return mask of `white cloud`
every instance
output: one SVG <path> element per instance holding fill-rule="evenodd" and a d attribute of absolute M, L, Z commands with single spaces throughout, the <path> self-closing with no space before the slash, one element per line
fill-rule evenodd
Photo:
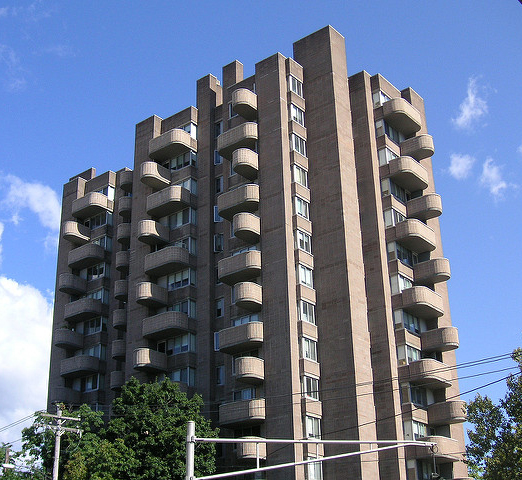
<path fill-rule="evenodd" d="M 3 180 L 7 185 L 7 193 L 5 197 L 2 201 L 3 206 L 10 209 L 11 217 L 12 221 L 16 224 L 20 222 L 20 210 L 27 208 L 38 216 L 40 223 L 45 227 L 55 232 L 59 232 L 61 210 L 59 198 L 55 191 L 48 186 L 35 182 L 25 182 L 19 178 L 13 175 L 7 175 Z"/>
<path fill-rule="evenodd" d="M 496 200 L 502 199 L 505 190 L 509 187 L 516 187 L 512 184 L 509 184 L 503 179 L 501 169 L 498 165 L 495 164 L 492 158 L 488 157 L 483 165 L 483 170 L 480 179 L 480 183 L 487 188 Z"/>
<path fill-rule="evenodd" d="M 449 171 L 451 176 L 458 180 L 466 179 L 470 175 L 472 167 L 476 160 L 475 158 L 469 155 L 465 154 L 451 154 L 450 159 L 450 164 Z"/>
<path fill-rule="evenodd" d="M 486 100 L 479 95 L 479 87 L 476 77 L 470 77 L 468 81 L 467 94 L 466 98 L 462 102 L 459 107 L 459 113 L 457 117 L 451 120 L 458 129 L 471 129 L 475 122 L 488 113 L 488 106 Z"/>
<path fill-rule="evenodd" d="M 68 45 L 59 44 L 53 45 L 47 47 L 43 49 L 43 52 L 47 54 L 54 55 L 61 58 L 71 57 L 75 57 L 75 51 Z"/>
<path fill-rule="evenodd" d="M 6 90 L 11 92 L 23 90 L 27 83 L 19 58 L 14 49 L 9 46 L 4 44 L 0 44 L 0 72 L 3 71 L 4 83 L 4 87 Z"/>
<path fill-rule="evenodd" d="M 0 224 L 0 267 L 2 263 L 2 255 L 3 247 L 1 241 L 2 241 L 2 237 L 4 230 L 4 225 L 1 221 Z"/>
<path fill-rule="evenodd" d="M 518 147 L 517 152 L 522 155 L 522 144 Z"/>
<path fill-rule="evenodd" d="M 52 301 L 33 286 L 19 283 L 4 276 L 0 276 L 0 350 L 2 354 L 0 365 L 0 383 L 2 390 L 0 397 L 0 427 L 3 427 L 46 407 L 47 387 L 52 318 Z M 20 438 L 21 425 L 0 433 L 0 442 L 11 442 Z"/>

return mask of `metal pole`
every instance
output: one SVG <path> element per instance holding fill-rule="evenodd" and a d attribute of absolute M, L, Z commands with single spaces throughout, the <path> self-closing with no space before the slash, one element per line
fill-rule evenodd
<path fill-rule="evenodd" d="M 52 480 L 58 480 L 59 463 L 60 453 L 60 446 L 62 430 L 61 431 L 62 421 L 61 417 L 62 415 L 62 411 L 60 407 L 57 407 L 57 418 L 58 416 L 57 423 L 58 427 L 55 433 L 55 448 L 53 468 L 53 473 Z"/>
<path fill-rule="evenodd" d="M 195 441 L 195 421 L 189 421 L 187 425 L 186 451 L 186 480 L 194 480 L 194 463 Z"/>

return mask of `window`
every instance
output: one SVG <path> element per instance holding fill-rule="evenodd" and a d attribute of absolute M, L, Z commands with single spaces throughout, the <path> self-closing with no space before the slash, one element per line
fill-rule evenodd
<path fill-rule="evenodd" d="M 317 361 L 317 343 L 316 341 L 306 337 L 302 337 L 301 346 L 301 358 L 310 359 L 308 360 Z"/>
<path fill-rule="evenodd" d="M 238 255 L 249 251 L 258 251 L 259 249 L 259 245 L 255 244 L 257 245 L 253 245 L 246 247 L 245 247 L 235 250 L 232 252 L 232 256 Z"/>
<path fill-rule="evenodd" d="M 396 310 L 393 312 L 395 325 L 399 328 L 402 327 L 413 333 L 420 334 L 422 330 L 421 331 L 420 319 L 414 316 L 409 313 L 402 310 Z"/>
<path fill-rule="evenodd" d="M 319 401 L 319 379 L 314 377 L 307 376 L 303 376 L 301 381 L 302 391 L 302 395 L 305 397 L 311 398 Z"/>
<path fill-rule="evenodd" d="M 308 188 L 308 172 L 303 168 L 296 164 L 293 164 L 292 172 L 293 176 L 293 181 L 303 186 Z"/>
<path fill-rule="evenodd" d="M 215 194 L 219 194 L 219 193 L 223 192 L 223 176 L 219 176 L 215 178 Z"/>
<path fill-rule="evenodd" d="M 300 216 L 306 219 L 309 219 L 309 203 L 305 200 L 300 197 L 296 196 L 295 195 L 294 200 L 295 213 Z"/>
<path fill-rule="evenodd" d="M 94 390 L 103 389 L 104 385 L 104 375 L 100 374 L 95 374 L 80 378 L 75 378 L 72 383 L 72 389 L 76 391 L 83 392 L 96 391 Z"/>
<path fill-rule="evenodd" d="M 197 125 L 192 122 L 180 127 L 183 130 L 189 133 L 192 138 L 197 139 Z"/>
<path fill-rule="evenodd" d="M 301 249 L 302 250 L 310 254 L 311 254 L 311 235 L 299 229 L 295 231 L 295 248 Z"/>
<path fill-rule="evenodd" d="M 214 207 L 214 222 L 217 223 L 222 222 L 223 220 L 223 219 L 219 214 L 218 206 L 216 204 Z"/>
<path fill-rule="evenodd" d="M 251 388 L 247 388 L 233 392 L 233 400 L 236 401 L 245 400 L 249 400 L 257 398 L 256 395 L 257 392 L 255 387 L 249 387 Z"/>
<path fill-rule="evenodd" d="M 188 207 L 173 214 L 167 217 L 163 217 L 159 219 L 159 223 L 163 225 L 168 226 L 171 230 L 187 224 L 197 224 L 197 213 L 195 209 Z"/>
<path fill-rule="evenodd" d="M 109 292 L 106 288 L 102 288 L 97 290 L 87 293 L 84 298 L 91 298 L 99 300 L 101 300 L 102 303 L 107 304 L 109 303 Z"/>
<path fill-rule="evenodd" d="M 416 348 L 406 344 L 407 345 L 401 345 L 397 346 L 397 357 L 399 365 L 405 365 L 421 359 L 421 351 Z"/>
<path fill-rule="evenodd" d="M 251 314 L 238 317 L 232 320 L 232 326 L 236 326 L 252 322 L 259 322 L 260 318 L 258 314 L 257 313 L 255 314 Z"/>
<path fill-rule="evenodd" d="M 165 341 L 158 342 L 158 351 L 165 353 L 168 355 L 175 355 L 187 352 L 196 352 L 196 335 L 189 333 L 172 338 Z"/>
<path fill-rule="evenodd" d="M 96 318 L 79 323 L 76 326 L 75 331 L 84 335 L 89 335 L 97 333 L 103 331 L 107 331 L 107 317 L 98 317 Z"/>
<path fill-rule="evenodd" d="M 196 372 L 195 368 L 189 367 L 184 368 L 172 371 L 168 376 L 174 382 L 184 383 L 190 386 L 195 386 L 195 372 Z"/>
<path fill-rule="evenodd" d="M 190 165 L 196 167 L 197 165 L 197 155 L 195 151 L 190 151 L 182 154 L 176 157 L 169 159 L 162 163 L 162 166 L 171 170 L 175 171 Z"/>
<path fill-rule="evenodd" d="M 229 118 L 232 118 L 238 116 L 238 114 L 234 111 L 232 103 L 229 103 L 228 106 L 229 114 Z"/>
<path fill-rule="evenodd" d="M 426 424 L 412 420 L 412 428 L 414 439 L 416 440 L 419 438 L 423 438 L 427 436 L 428 429 Z"/>
<path fill-rule="evenodd" d="M 380 107 L 384 103 L 390 100 L 390 96 L 389 98 L 384 92 L 380 91 L 373 92 L 372 96 L 373 104 L 374 108 Z"/>
<path fill-rule="evenodd" d="M 220 156 L 218 151 L 216 150 L 214 150 L 214 165 L 218 165 L 222 164 L 223 161 L 223 157 Z"/>
<path fill-rule="evenodd" d="M 297 271 L 298 283 L 299 283 L 308 287 L 313 288 L 313 270 L 310 268 L 302 264 L 298 264 Z"/>
<path fill-rule="evenodd" d="M 399 223 L 405 220 L 406 220 L 406 216 L 397 210 L 393 208 L 386 210 L 382 213 L 384 214 L 384 219 L 385 227 L 389 227 L 394 226 Z"/>
<path fill-rule="evenodd" d="M 390 276 L 391 292 L 392 294 L 396 294 L 400 293 L 405 289 L 411 288 L 413 285 L 413 281 L 405 276 L 401 274 L 395 274 Z"/>
<path fill-rule="evenodd" d="M 303 126 L 305 125 L 304 118 L 304 111 L 300 108 L 293 104 L 290 104 L 290 119 Z"/>
<path fill-rule="evenodd" d="M 316 438 L 321 439 L 321 431 L 320 418 L 306 415 L 305 420 L 305 432 L 307 438 Z"/>
<path fill-rule="evenodd" d="M 218 234 L 214 234 L 214 252 L 222 252 L 224 247 L 224 239 L 223 234 L 219 233 Z"/>
<path fill-rule="evenodd" d="M 168 291 L 171 291 L 182 288 L 189 285 L 196 286 L 196 270 L 189 268 L 165 276 L 159 277 L 157 281 L 158 285 L 168 289 Z"/>
<path fill-rule="evenodd" d="M 299 136 L 294 133 L 291 133 L 290 138 L 291 151 L 292 150 L 297 151 L 297 152 L 306 157 L 307 156 L 306 143 L 305 139 Z"/>
<path fill-rule="evenodd" d="M 315 463 L 311 463 L 307 464 L 307 468 L 306 470 L 307 476 L 307 480 L 321 480 L 323 479 L 322 470 L 322 463 L 320 462 L 313 462 Z M 307 457 L 308 461 L 309 460 L 316 457 Z"/>
<path fill-rule="evenodd" d="M 215 123 L 214 134 L 215 137 L 218 137 L 222 132 L 223 134 L 223 121 L 219 121 Z"/>
<path fill-rule="evenodd" d="M 389 261 L 397 259 L 406 265 L 413 267 L 418 261 L 418 255 L 415 253 L 396 242 L 391 242 L 387 244 L 388 256 Z"/>
<path fill-rule="evenodd" d="M 84 348 L 83 350 L 79 350 L 75 352 L 75 356 L 91 356 L 97 358 L 101 360 L 106 360 L 106 346 L 102 344 L 97 344 L 90 347 Z"/>
<path fill-rule="evenodd" d="M 84 225 L 90 228 L 91 230 L 104 225 L 112 225 L 113 223 L 112 212 L 105 212 L 89 218 L 84 221 Z"/>
<path fill-rule="evenodd" d="M 299 300 L 298 306 L 298 310 L 299 320 L 308 322 L 316 325 L 315 314 L 315 305 L 303 300 Z"/>
<path fill-rule="evenodd" d="M 214 332 L 214 351 L 216 351 L 216 352 L 220 350 L 219 333 L 220 332 Z"/>
<path fill-rule="evenodd" d="M 224 298 L 220 298 L 216 300 L 215 305 L 215 315 L 217 318 L 220 317 L 224 316 Z"/>
<path fill-rule="evenodd" d="M 80 277 L 85 279 L 88 281 L 93 280 L 104 277 L 109 278 L 110 276 L 110 265 L 103 262 L 102 263 L 89 267 L 80 271 Z"/>
<path fill-rule="evenodd" d="M 225 369 L 224 365 L 220 365 L 216 367 L 216 384 L 219 385 L 224 385 L 225 383 Z"/>
<path fill-rule="evenodd" d="M 302 82 L 292 75 L 288 75 L 290 76 L 288 78 L 289 90 L 295 93 L 301 97 L 303 97 L 303 86 Z"/>
<path fill-rule="evenodd" d="M 410 392 L 411 402 L 417 406 L 424 407 L 428 407 L 427 396 L 427 392 L 426 388 L 412 385 L 410 385 Z"/>
<path fill-rule="evenodd" d="M 110 185 L 107 185 L 95 191 L 98 193 L 101 193 L 109 198 L 109 200 L 114 201 L 115 195 L 115 187 Z"/>
<path fill-rule="evenodd" d="M 191 237 L 186 237 L 184 238 L 173 242 L 173 246 L 177 246 L 188 250 L 190 254 L 195 255 L 197 254 L 197 241 L 195 238 Z"/>
<path fill-rule="evenodd" d="M 178 185 L 190 191 L 192 194 L 197 195 L 197 180 L 194 179 L 190 177 L 185 179 L 184 179 L 173 184 L 174 185 Z"/>
<path fill-rule="evenodd" d="M 388 178 L 381 181 L 381 190 L 382 196 L 392 195 L 396 198 L 402 203 L 405 203 L 411 199 L 411 195 L 410 192 L 399 186 L 392 181 Z"/>
<path fill-rule="evenodd" d="M 99 245 L 107 251 L 112 251 L 112 238 L 107 236 L 102 236 L 92 240 L 92 243 L 95 244 Z"/>
<path fill-rule="evenodd" d="M 388 164 L 389 162 L 395 158 L 399 158 L 397 154 L 387 147 L 380 149 L 378 151 L 379 164 L 380 166 Z"/>
<path fill-rule="evenodd" d="M 390 140 L 399 145 L 401 143 L 405 140 L 405 136 L 400 132 L 396 130 L 383 120 L 379 120 L 375 122 L 376 137 L 379 137 L 386 134 Z"/>

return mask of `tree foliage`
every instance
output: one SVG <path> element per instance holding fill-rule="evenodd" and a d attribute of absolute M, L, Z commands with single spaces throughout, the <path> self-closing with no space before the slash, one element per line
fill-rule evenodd
<path fill-rule="evenodd" d="M 513 353 L 512 357 L 518 364 L 520 371 L 507 379 L 507 393 L 497 406 L 487 396 L 483 397 L 479 394 L 467 405 L 468 415 L 468 421 L 473 424 L 474 430 L 467 430 L 470 442 L 467 448 L 467 453 L 470 470 L 474 478 L 481 478 L 485 480 L 499 480 L 522 479 L 522 349 L 518 349 Z"/>
<path fill-rule="evenodd" d="M 79 415 L 81 419 L 78 426 L 84 431 L 82 437 L 69 433 L 62 435 L 62 451 L 60 461 L 60 478 L 64 480 L 160 480 L 183 479 L 185 474 L 185 446 L 187 421 L 195 421 L 197 436 L 216 437 L 218 432 L 211 429 L 210 422 L 199 413 L 203 404 L 201 397 L 196 395 L 190 399 L 179 389 L 179 385 L 168 380 L 147 384 L 132 378 L 122 389 L 121 395 L 112 402 L 110 421 L 104 422 L 102 412 L 95 412 L 85 405 L 73 414 L 64 410 L 64 416 Z M 36 424 L 49 421 L 48 417 L 41 417 L 29 428 L 23 431 L 24 451 L 41 459 L 45 471 L 52 471 L 54 448 L 54 435 L 50 430 L 43 431 Z M 198 444 L 195 461 L 196 476 L 207 475 L 214 472 L 215 444 Z"/>

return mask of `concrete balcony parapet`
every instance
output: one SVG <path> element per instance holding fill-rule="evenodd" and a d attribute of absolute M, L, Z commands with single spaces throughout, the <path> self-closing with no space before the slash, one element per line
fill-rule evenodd
<path fill-rule="evenodd" d="M 402 156 L 390 160 L 388 164 L 380 167 L 380 171 L 381 177 L 390 177 L 393 181 L 393 182 L 411 192 L 426 189 L 429 183 L 429 179 L 427 169 L 412 157 Z"/>
<path fill-rule="evenodd" d="M 223 259 L 218 262 L 218 276 L 221 281 L 229 285 L 233 285 L 239 282 L 246 281 L 258 277 L 261 272 L 261 252 L 256 250 L 251 250 L 229 257 Z"/>
<path fill-rule="evenodd" d="M 419 285 L 429 285 L 449 280 L 451 274 L 449 260 L 446 258 L 434 258 L 420 263 L 418 263 L 413 266 L 414 278 L 415 283 Z"/>
<path fill-rule="evenodd" d="M 91 217 L 107 211 L 112 212 L 114 208 L 114 202 L 105 195 L 99 192 L 91 192 L 73 201 L 72 206 L 72 214 L 74 217 L 83 219 Z"/>
<path fill-rule="evenodd" d="M 128 297 L 128 282 L 127 278 L 122 280 L 116 280 L 114 284 L 114 298 L 117 300 L 123 301 L 127 301 Z"/>
<path fill-rule="evenodd" d="M 466 402 L 458 400 L 451 401 L 446 401 L 432 404 L 428 406 L 428 421 L 430 425 L 445 425 L 465 422 L 467 417 L 466 412 Z"/>
<path fill-rule="evenodd" d="M 149 245 L 164 244 L 169 243 L 170 233 L 168 227 L 165 226 L 153 220 L 141 220 L 138 224 L 138 230 L 137 234 L 138 240 L 144 243 Z"/>
<path fill-rule="evenodd" d="M 132 208 L 132 197 L 126 196 L 118 198 L 118 214 L 126 221 L 130 221 Z"/>
<path fill-rule="evenodd" d="M 117 241 L 123 245 L 127 245 L 127 247 L 130 243 L 131 229 L 131 223 L 122 223 L 118 225 L 117 230 Z"/>
<path fill-rule="evenodd" d="M 126 192 L 130 193 L 132 192 L 133 178 L 133 170 L 127 169 L 119 172 L 118 171 L 117 178 L 117 183 L 118 187 L 119 187 Z"/>
<path fill-rule="evenodd" d="M 413 315 L 423 318 L 433 318 L 440 317 L 444 312 L 443 301 L 442 296 L 425 286 L 416 286 L 403 290 L 400 294 L 392 296 L 392 303 L 394 309 L 402 308 Z"/>
<path fill-rule="evenodd" d="M 222 425 L 242 425 L 246 426 L 259 424 L 264 422 L 265 418 L 265 399 L 261 398 L 259 399 L 243 400 L 222 404 L 219 407 L 219 423 Z"/>
<path fill-rule="evenodd" d="M 257 117 L 257 95 L 253 92 L 245 88 L 240 88 L 232 92 L 232 108 L 237 114 L 241 116 L 247 120 L 255 120 Z"/>
<path fill-rule="evenodd" d="M 410 200 L 406 203 L 407 209 L 407 216 L 410 218 L 416 218 L 423 221 L 437 217 L 442 214 L 442 201 L 440 195 L 433 193 L 431 194 L 423 195 Z"/>
<path fill-rule="evenodd" d="M 178 128 L 174 128 L 154 138 L 149 141 L 149 157 L 154 160 L 165 160 L 176 157 L 185 152 L 191 150 L 197 153 L 197 140 L 191 137 L 190 133 Z"/>
<path fill-rule="evenodd" d="M 70 322 L 74 322 L 74 323 L 103 315 L 103 305 L 100 299 L 88 298 L 81 298 L 81 299 L 68 303 L 64 306 L 64 319 Z"/>
<path fill-rule="evenodd" d="M 419 384 L 428 388 L 432 389 L 449 388 L 452 384 L 452 375 L 456 375 L 448 365 L 431 358 L 427 358 L 411 362 L 407 365 L 399 366 L 399 380 L 401 383 L 408 382 Z"/>
<path fill-rule="evenodd" d="M 62 238 L 76 245 L 84 245 L 90 241 L 91 229 L 88 227 L 75 221 L 70 220 L 63 222 L 62 227 Z"/>
<path fill-rule="evenodd" d="M 422 123 L 421 115 L 419 111 L 405 99 L 399 97 L 386 101 L 382 106 L 384 118 L 389 125 L 406 135 L 410 135 L 416 133 L 421 129 Z"/>
<path fill-rule="evenodd" d="M 190 255 L 188 250 L 180 246 L 168 246 L 146 255 L 145 258 L 144 269 L 146 274 L 155 277 L 171 273 L 188 266 L 190 262 Z"/>
<path fill-rule="evenodd" d="M 113 311 L 112 316 L 112 324 L 115 329 L 125 331 L 127 326 L 127 314 L 126 309 L 117 309 Z"/>
<path fill-rule="evenodd" d="M 246 184 L 224 193 L 218 196 L 217 201 L 218 211 L 220 216 L 230 221 L 231 221 L 234 215 L 241 212 L 246 212 L 253 213 L 259 208 L 259 185 L 255 184 Z"/>
<path fill-rule="evenodd" d="M 415 219 L 407 219 L 391 227 L 386 228 L 386 242 L 396 241 L 405 247 L 417 253 L 420 253 L 432 251 L 436 248 L 436 235 L 434 230 L 419 220 Z"/>
<path fill-rule="evenodd" d="M 116 391 L 120 390 L 125 383 L 125 372 L 123 371 L 112 371 L 110 374 L 110 389 Z"/>
<path fill-rule="evenodd" d="M 262 307 L 262 286 L 253 282 L 241 282 L 234 285 L 235 305 L 242 308 L 255 312 L 260 311 Z"/>
<path fill-rule="evenodd" d="M 218 136 L 217 141 L 217 149 L 220 155 L 230 160 L 232 156 L 233 151 L 239 148 L 248 148 L 255 151 L 255 146 L 258 139 L 258 125 L 254 122 L 246 122 L 227 131 Z"/>
<path fill-rule="evenodd" d="M 172 311 L 167 311 L 144 319 L 142 325 L 142 334 L 144 338 L 156 339 L 174 337 L 189 332 L 195 332 L 197 328 L 195 319 L 188 317 L 187 313 Z"/>
<path fill-rule="evenodd" d="M 172 185 L 148 196 L 147 199 L 146 209 L 148 214 L 155 217 L 163 217 L 176 212 L 188 206 L 192 205 L 191 198 L 191 193 L 186 189 L 179 185 Z"/>
<path fill-rule="evenodd" d="M 240 439 L 251 439 L 254 441 L 251 443 L 237 443 L 237 455 L 238 459 L 246 461 L 251 460 L 255 460 L 258 456 L 262 460 L 266 459 L 266 443 L 258 443 L 256 444 L 255 440 L 261 437 L 240 437 Z"/>
<path fill-rule="evenodd" d="M 105 256 L 105 251 L 102 246 L 94 243 L 88 243 L 71 250 L 68 255 L 68 266 L 72 269 L 76 269 L 78 270 L 103 262 Z"/>
<path fill-rule="evenodd" d="M 120 360 L 124 360 L 125 359 L 126 349 L 126 344 L 125 340 L 121 339 L 116 339 L 112 341 L 111 356 L 114 359 Z"/>
<path fill-rule="evenodd" d="M 136 302 L 142 305 L 148 306 L 154 308 L 165 306 L 168 304 L 168 292 L 166 288 L 162 287 L 151 282 L 141 282 L 136 285 Z"/>
<path fill-rule="evenodd" d="M 401 151 L 401 156 L 410 156 L 418 160 L 422 160 L 426 158 L 431 157 L 434 153 L 434 148 L 433 139 L 431 135 L 427 134 L 423 134 L 407 139 L 401 143 L 400 147 Z"/>
<path fill-rule="evenodd" d="M 77 275 L 70 273 L 63 273 L 59 275 L 58 282 L 58 291 L 72 295 L 80 295 L 85 293 L 87 288 L 87 280 Z"/>
<path fill-rule="evenodd" d="M 242 212 L 234 215 L 232 220 L 234 236 L 253 245 L 259 241 L 261 229 L 259 217 L 251 213 Z"/>
<path fill-rule="evenodd" d="M 82 375 L 86 375 L 90 373 L 96 373 L 100 371 L 100 362 L 99 358 L 87 355 L 81 355 L 63 359 L 60 364 L 60 375 L 64 377 L 69 377 Z"/>
<path fill-rule="evenodd" d="M 133 351 L 133 368 L 138 369 L 156 372 L 163 372 L 167 370 L 167 355 L 165 354 L 149 348 L 139 348 Z"/>
<path fill-rule="evenodd" d="M 115 260 L 115 264 L 116 270 L 117 270 L 125 274 L 127 274 L 129 270 L 130 260 L 130 253 L 129 249 L 124 251 L 120 251 L 116 253 Z"/>
<path fill-rule="evenodd" d="M 252 150 L 247 148 L 240 148 L 233 151 L 232 158 L 232 167 L 235 172 L 244 177 L 250 180 L 255 180 L 258 175 L 258 154 Z"/>
<path fill-rule="evenodd" d="M 219 331 L 219 348 L 221 352 L 232 354 L 244 351 L 252 350 L 260 347 L 263 342 L 263 322 L 250 322 L 245 324 L 235 326 Z"/>
<path fill-rule="evenodd" d="M 261 384 L 264 380 L 264 360 L 258 357 L 244 356 L 235 359 L 235 370 L 236 380 L 250 384 Z"/>
<path fill-rule="evenodd" d="M 83 335 L 75 331 L 65 328 L 59 328 L 55 330 L 53 340 L 54 345 L 59 348 L 75 350 L 79 349 L 83 347 Z"/>
<path fill-rule="evenodd" d="M 156 190 L 160 190 L 170 185 L 171 182 L 170 177 L 170 170 L 160 165 L 154 161 L 146 161 L 141 164 L 140 169 L 140 181 L 144 184 Z"/>
<path fill-rule="evenodd" d="M 458 348 L 459 344 L 458 329 L 452 326 L 448 326 L 426 331 L 421 333 L 421 340 L 422 350 L 429 352 L 430 351 L 449 351 Z"/>

